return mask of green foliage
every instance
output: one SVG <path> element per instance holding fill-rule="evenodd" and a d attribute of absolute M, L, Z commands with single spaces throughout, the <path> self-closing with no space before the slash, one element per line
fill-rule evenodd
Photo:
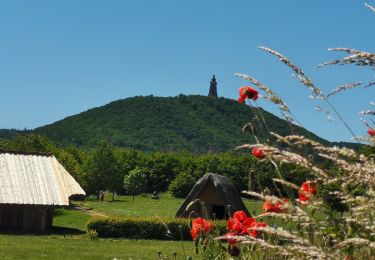
<path fill-rule="evenodd" d="M 194 178 L 190 172 L 183 172 L 178 175 L 171 183 L 169 187 L 169 192 L 175 196 L 176 197 L 181 198 L 185 198 L 189 193 L 195 184 L 197 180 Z"/>
<path fill-rule="evenodd" d="M 142 193 L 146 191 L 146 178 L 147 170 L 144 168 L 140 168 L 138 167 L 133 170 L 130 171 L 128 175 L 125 176 L 123 181 L 124 185 L 124 187 L 128 192 L 130 194 L 134 196 Z"/>
<path fill-rule="evenodd" d="M 128 147 L 144 151 L 188 151 L 196 153 L 232 151 L 237 145 L 255 141 L 250 133 L 243 134 L 240 129 L 255 117 L 249 106 L 241 104 L 234 100 L 223 98 L 217 98 L 202 96 L 190 96 L 180 95 L 176 97 L 167 97 L 141 96 L 115 101 L 101 107 L 91 109 L 80 114 L 68 117 L 58 122 L 35 129 L 35 133 L 41 133 L 63 146 L 72 145 L 83 147 L 94 147 L 104 138 L 114 145 L 120 147 Z M 292 134 L 287 122 L 261 109 L 268 125 L 272 131 L 283 135 Z M 296 133 L 325 143 L 325 141 L 303 128 L 296 126 Z M 259 134 L 262 140 L 266 137 Z M 258 129 L 260 133 L 265 132 Z"/>
<path fill-rule="evenodd" d="M 365 145 L 361 146 L 360 151 L 359 149 L 359 153 L 361 153 L 368 157 L 370 157 L 374 158 L 375 156 L 375 146 L 374 144 L 372 145 Z"/>
<path fill-rule="evenodd" d="M 167 218 L 157 218 L 153 217 L 143 218 L 128 217 L 124 218 L 94 219 L 88 223 L 87 228 L 89 230 L 95 230 L 99 237 L 106 238 L 110 237 L 115 238 L 150 239 L 165 240 L 191 240 L 189 219 Z M 215 226 L 223 235 L 226 230 L 226 221 L 215 221 Z"/>
<path fill-rule="evenodd" d="M 230 179 L 240 191 L 247 188 L 249 174 L 251 173 L 252 190 L 261 191 L 266 187 L 270 187 L 271 192 L 275 194 L 277 191 L 272 182 L 272 178 L 277 177 L 274 169 L 270 163 L 261 162 L 250 154 L 222 153 L 193 154 L 188 152 L 143 152 L 132 149 L 115 147 L 104 141 L 100 142 L 95 149 L 88 151 L 72 146 L 61 148 L 57 147 L 53 142 L 45 137 L 31 134 L 29 135 L 21 135 L 6 141 L 0 141 L 0 148 L 28 151 L 47 152 L 53 154 L 67 170 L 81 185 L 87 194 L 97 194 L 99 190 L 109 190 L 113 193 L 123 193 L 124 189 L 123 184 L 125 176 L 138 167 L 143 169 L 146 186 L 141 192 L 165 192 L 171 185 L 172 194 L 182 197 L 188 193 L 195 182 L 206 173 L 211 172 L 223 175 Z M 295 174 L 292 166 L 281 168 L 289 181 L 300 183 L 307 177 L 307 172 Z M 178 178 L 172 185 L 171 183 Z M 179 177 L 180 173 L 184 175 Z"/>
<path fill-rule="evenodd" d="M 89 189 L 88 192 L 91 193 L 96 193 L 100 190 L 110 190 L 113 194 L 120 191 L 122 187 L 123 176 L 120 171 L 117 160 L 114 154 L 113 147 L 106 142 L 101 142 L 89 157 L 87 162 L 85 168 L 87 172 L 87 181 Z"/>
<path fill-rule="evenodd" d="M 52 153 L 56 153 L 58 149 L 54 143 L 49 139 L 43 136 L 35 134 L 28 134 L 24 135 L 16 135 L 12 138 L 7 140 L 1 140 L 0 143 L 0 148 L 21 151 L 29 152 Z"/>

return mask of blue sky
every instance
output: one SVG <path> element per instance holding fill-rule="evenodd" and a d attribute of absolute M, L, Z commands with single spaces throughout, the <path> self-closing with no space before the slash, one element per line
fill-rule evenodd
<path fill-rule="evenodd" d="M 0 114 L 0 128 L 33 128 L 54 122 L 63 118 L 118 99 L 139 95 L 174 96 L 181 93 L 207 95 L 212 73 L 218 78 L 218 95 L 230 98 L 237 98 L 238 88 L 248 82 L 233 76 L 237 72 L 252 75 L 278 93 L 287 103 L 303 126 L 326 139 L 349 141 L 351 136 L 337 119 L 330 124 L 323 115 L 312 108 L 319 102 L 308 99 L 310 92 L 293 78 L 289 69 L 274 57 L 258 49 L 258 45 L 268 46 L 283 53 L 305 70 L 326 93 L 339 85 L 350 82 L 375 80 L 373 69 L 350 66 L 340 66 L 315 69 L 316 65 L 341 55 L 326 51 L 330 47 L 347 47 L 374 52 L 375 35 L 373 31 L 375 13 L 364 7 L 364 2 L 351 0 L 317 0 L 313 1 L 285 0 L 220 1 L 202 0 L 179 1 L 175 0 L 100 1 L 90 0 L 41 1 L 33 0 L 0 1 L 0 87 L 1 91 Z M 333 97 L 331 101 L 358 135 L 365 134 L 366 129 L 359 121 L 358 111 L 372 108 L 368 103 L 375 100 L 375 87 L 366 89 L 358 88 Z M 276 108 L 260 100 L 261 106 L 279 116 Z"/>

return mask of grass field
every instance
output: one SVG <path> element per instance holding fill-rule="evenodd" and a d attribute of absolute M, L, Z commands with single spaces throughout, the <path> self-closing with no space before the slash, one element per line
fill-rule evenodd
<path fill-rule="evenodd" d="M 116 200 L 112 201 L 112 196 L 106 193 L 104 202 L 99 202 L 95 199 L 88 199 L 82 202 L 78 201 L 72 202 L 78 205 L 104 213 L 111 216 L 150 216 L 173 217 L 177 211 L 184 199 L 175 198 L 166 193 L 162 193 L 164 194 L 160 194 L 160 200 L 155 200 L 151 199 L 151 195 L 147 194 L 136 196 L 133 203 L 133 196 L 116 196 Z"/>
<path fill-rule="evenodd" d="M 132 196 L 118 196 L 114 202 L 110 194 L 106 194 L 106 199 L 103 203 L 93 199 L 89 199 L 84 201 L 74 201 L 73 204 L 91 210 L 87 211 L 80 211 L 69 207 L 56 209 L 54 219 L 54 228 L 46 234 L 40 235 L 0 234 L 0 259 L 115 259 L 158 259 L 158 252 L 160 252 L 169 259 L 174 259 L 173 252 L 177 252 L 177 259 L 186 259 L 186 256 L 193 256 L 193 259 L 200 259 L 194 253 L 194 247 L 193 242 L 189 241 L 182 242 L 174 241 L 138 240 L 104 239 L 90 239 L 86 234 L 86 225 L 93 212 L 97 212 L 109 216 L 160 216 L 173 217 L 183 201 L 172 197 L 168 194 L 161 194 L 159 200 L 152 200 L 149 195 L 144 195 L 136 196 L 134 203 Z M 258 214 L 261 209 L 261 203 L 256 201 L 244 201 L 251 213 L 254 209 Z"/>
<path fill-rule="evenodd" d="M 115 258 L 120 259 L 158 259 L 158 254 L 156 253 L 160 251 L 165 255 L 172 259 L 172 253 L 177 252 L 177 259 L 185 259 L 183 251 L 184 246 L 187 255 L 194 256 L 192 242 L 183 242 L 183 246 L 181 242 L 165 241 L 143 240 L 127 240 L 99 239 L 93 240 L 84 235 L 64 235 L 50 235 L 35 236 L 27 235 L 0 235 L 0 259 L 111 259 Z"/>
<path fill-rule="evenodd" d="M 81 202 L 79 201 L 74 201 L 73 203 L 89 209 L 93 209 L 96 211 L 104 213 L 111 216 L 150 216 L 173 217 L 181 205 L 184 199 L 175 198 L 167 193 L 162 193 L 159 200 L 152 200 L 151 195 L 147 194 L 136 196 L 134 202 L 132 196 L 117 196 L 114 202 L 110 194 L 106 194 L 104 202 L 99 202 L 95 199 L 89 199 Z M 251 200 L 245 200 L 245 205 L 251 213 L 254 211 L 259 214 L 261 211 L 262 202 Z"/>

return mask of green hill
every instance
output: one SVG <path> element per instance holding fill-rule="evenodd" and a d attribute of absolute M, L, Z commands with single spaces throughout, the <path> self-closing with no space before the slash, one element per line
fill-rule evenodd
<path fill-rule="evenodd" d="M 252 135 L 241 131 L 242 127 L 254 118 L 253 113 L 249 106 L 238 104 L 235 100 L 201 96 L 187 96 L 182 95 L 175 97 L 156 97 L 152 96 L 140 97 L 134 97 L 115 101 L 101 107 L 94 108 L 45 126 L 35 129 L 34 132 L 46 135 L 60 145 L 75 145 L 88 148 L 93 147 L 102 140 L 106 139 L 116 146 L 133 148 L 145 151 L 154 151 L 185 150 L 197 153 L 212 151 L 228 151 L 243 143 L 254 142 Z M 291 133 L 288 123 L 272 114 L 262 110 L 267 125 L 272 131 L 284 135 Z M 326 141 L 303 128 L 295 127 L 297 133 L 325 143 Z M 260 136 L 266 132 L 263 127 L 257 130 Z"/>

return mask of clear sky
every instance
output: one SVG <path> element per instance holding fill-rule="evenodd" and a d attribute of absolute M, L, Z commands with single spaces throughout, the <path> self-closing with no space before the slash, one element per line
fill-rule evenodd
<path fill-rule="evenodd" d="M 284 54 L 305 70 L 326 93 L 339 85 L 350 82 L 374 80 L 374 71 L 369 68 L 360 68 L 352 66 L 340 66 L 315 69 L 316 65 L 341 55 L 326 51 L 330 47 L 347 47 L 374 52 L 375 36 L 374 32 L 375 14 L 364 6 L 364 1 L 344 0 L 316 0 L 312 1 L 290 0 L 245 0 L 230 1 L 208 0 L 133 0 L 67 0 L 61 1 L 14 0 L 0 2 L 0 87 L 1 91 L 0 114 L 0 128 L 33 128 L 54 122 L 63 118 L 112 101 L 137 95 L 175 96 L 181 93 L 207 95 L 212 74 L 217 76 L 219 95 L 236 99 L 239 87 L 248 83 L 234 76 L 236 72 L 252 75 L 278 93 L 287 103 L 298 119 L 307 129 L 329 140 L 350 140 L 350 135 L 337 119 L 330 124 L 324 114 L 314 111 L 313 106 L 320 103 L 307 98 L 310 92 L 291 76 L 291 71 L 274 57 L 258 49 L 258 45 L 268 46 Z M 360 122 L 358 112 L 372 107 L 368 103 L 375 100 L 375 87 L 354 89 L 333 97 L 331 101 L 347 120 L 357 135 L 365 134 L 366 129 Z M 261 100 L 259 105 L 280 116 L 276 108 Z M 375 1 L 369 0 L 369 4 L 375 5 Z"/>

